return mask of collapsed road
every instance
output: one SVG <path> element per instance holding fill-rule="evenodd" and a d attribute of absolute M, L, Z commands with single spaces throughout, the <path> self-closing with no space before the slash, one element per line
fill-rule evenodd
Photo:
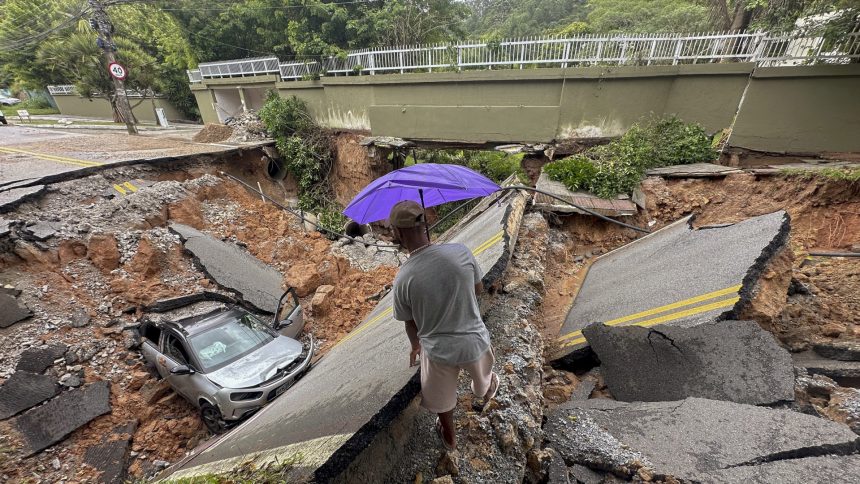
<path fill-rule="evenodd" d="M 406 364 L 409 346 L 402 324 L 394 320 L 391 313 L 391 298 L 388 294 L 357 328 L 344 338 L 300 381 L 288 392 L 232 432 L 209 447 L 181 462 L 162 476 L 175 479 L 228 471 L 250 459 L 256 465 L 292 459 L 297 460 L 286 479 L 293 480 L 312 478 L 322 482 L 335 478 L 368 444 L 374 436 L 400 413 L 419 391 L 416 370 Z M 485 275 L 484 285 L 490 286 L 505 267 L 515 244 L 518 225 L 525 203 L 522 194 L 509 193 L 495 203 L 485 204 L 486 210 L 457 231 L 449 241 L 463 243 L 471 249 Z"/>
<path fill-rule="evenodd" d="M 610 326 L 623 325 L 653 326 L 666 323 L 687 327 L 705 322 L 730 311 L 739 312 L 739 307 L 748 304 L 749 292 L 772 255 L 787 244 L 790 227 L 786 212 L 779 211 L 732 224 L 694 229 L 690 216 L 598 258 L 590 268 L 560 331 L 554 358 L 575 357 L 588 343 L 581 331 L 590 323 L 601 322 Z"/>

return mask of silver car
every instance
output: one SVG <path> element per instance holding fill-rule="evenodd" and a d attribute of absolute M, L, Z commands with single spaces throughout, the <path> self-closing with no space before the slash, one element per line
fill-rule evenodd
<path fill-rule="evenodd" d="M 237 307 L 217 311 L 172 322 L 145 322 L 140 329 L 142 339 L 141 350 L 146 360 L 168 381 L 175 391 L 200 409 L 200 415 L 209 430 L 216 433 L 252 414 L 285 391 L 308 370 L 315 351 L 314 341 L 308 333 L 301 343 L 296 338 L 303 328 L 302 312 L 296 292 L 292 288 L 281 296 L 275 318 L 268 324 L 252 314 Z"/>

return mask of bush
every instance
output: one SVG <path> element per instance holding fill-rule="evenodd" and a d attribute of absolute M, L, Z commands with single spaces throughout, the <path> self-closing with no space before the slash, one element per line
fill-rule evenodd
<path fill-rule="evenodd" d="M 612 198 L 621 193 L 630 193 L 637 187 L 646 170 L 657 167 L 714 160 L 718 156 L 711 139 L 699 124 L 686 124 L 674 116 L 662 119 L 654 118 L 635 124 L 621 137 L 606 145 L 593 148 L 582 154 L 547 164 L 543 169 L 551 179 L 562 182 L 569 190 L 586 190 L 603 198 Z"/>
<path fill-rule="evenodd" d="M 309 113 L 306 104 L 295 96 L 285 99 L 279 96 L 276 91 L 269 91 L 265 104 L 259 112 L 259 116 L 273 139 L 286 138 L 296 134 L 308 133 L 317 127 Z"/>
<path fill-rule="evenodd" d="M 475 152 L 465 152 L 466 166 L 481 173 L 497 183 L 500 183 L 509 177 L 514 174 L 524 174 L 521 165 L 522 155 L 510 155 L 501 152 L 481 151 Z"/>

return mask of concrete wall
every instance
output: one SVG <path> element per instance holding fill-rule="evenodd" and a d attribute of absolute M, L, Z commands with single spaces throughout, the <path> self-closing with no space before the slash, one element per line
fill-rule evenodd
<path fill-rule="evenodd" d="M 755 150 L 781 152 L 860 151 L 860 115 L 860 65 L 834 66 L 755 68 L 754 64 L 730 63 L 674 66 L 636 66 L 417 73 L 323 78 L 319 81 L 272 82 L 272 76 L 213 80 L 194 86 L 199 101 L 210 102 L 203 92 L 251 85 L 276 87 L 281 97 L 296 96 L 306 101 L 313 115 L 323 126 L 419 140 L 470 142 L 474 143 L 545 142 L 562 139 L 619 136 L 634 122 L 646 116 L 674 114 L 686 121 L 701 123 L 710 133 L 733 127 L 731 145 Z M 206 122 L 218 121 L 201 107 Z"/>
<path fill-rule="evenodd" d="M 754 72 L 741 109 L 738 114 L 731 140 L 732 145 L 745 148 L 774 152 L 860 152 L 860 65 L 759 68 Z"/>
<path fill-rule="evenodd" d="M 108 100 L 98 98 L 88 99 L 74 94 L 70 95 L 52 95 L 62 115 L 78 116 L 107 119 L 113 119 L 113 112 Z M 138 121 L 157 123 L 151 100 L 147 99 L 132 109 Z M 155 106 L 163 108 L 168 120 L 182 120 L 186 118 L 171 104 L 165 99 L 155 99 Z M 139 98 L 129 98 L 130 104 L 133 106 L 142 100 Z"/>

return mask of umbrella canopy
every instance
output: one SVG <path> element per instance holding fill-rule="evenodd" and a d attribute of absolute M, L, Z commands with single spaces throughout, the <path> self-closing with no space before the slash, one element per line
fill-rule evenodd
<path fill-rule="evenodd" d="M 447 164 L 423 163 L 393 171 L 369 184 L 350 203 L 342 213 L 361 224 L 387 219 L 391 209 L 395 204 L 403 200 L 413 200 L 426 207 L 430 207 L 450 202 L 485 196 L 501 189 L 498 185 L 484 176 L 468 168 L 459 165 Z"/>

